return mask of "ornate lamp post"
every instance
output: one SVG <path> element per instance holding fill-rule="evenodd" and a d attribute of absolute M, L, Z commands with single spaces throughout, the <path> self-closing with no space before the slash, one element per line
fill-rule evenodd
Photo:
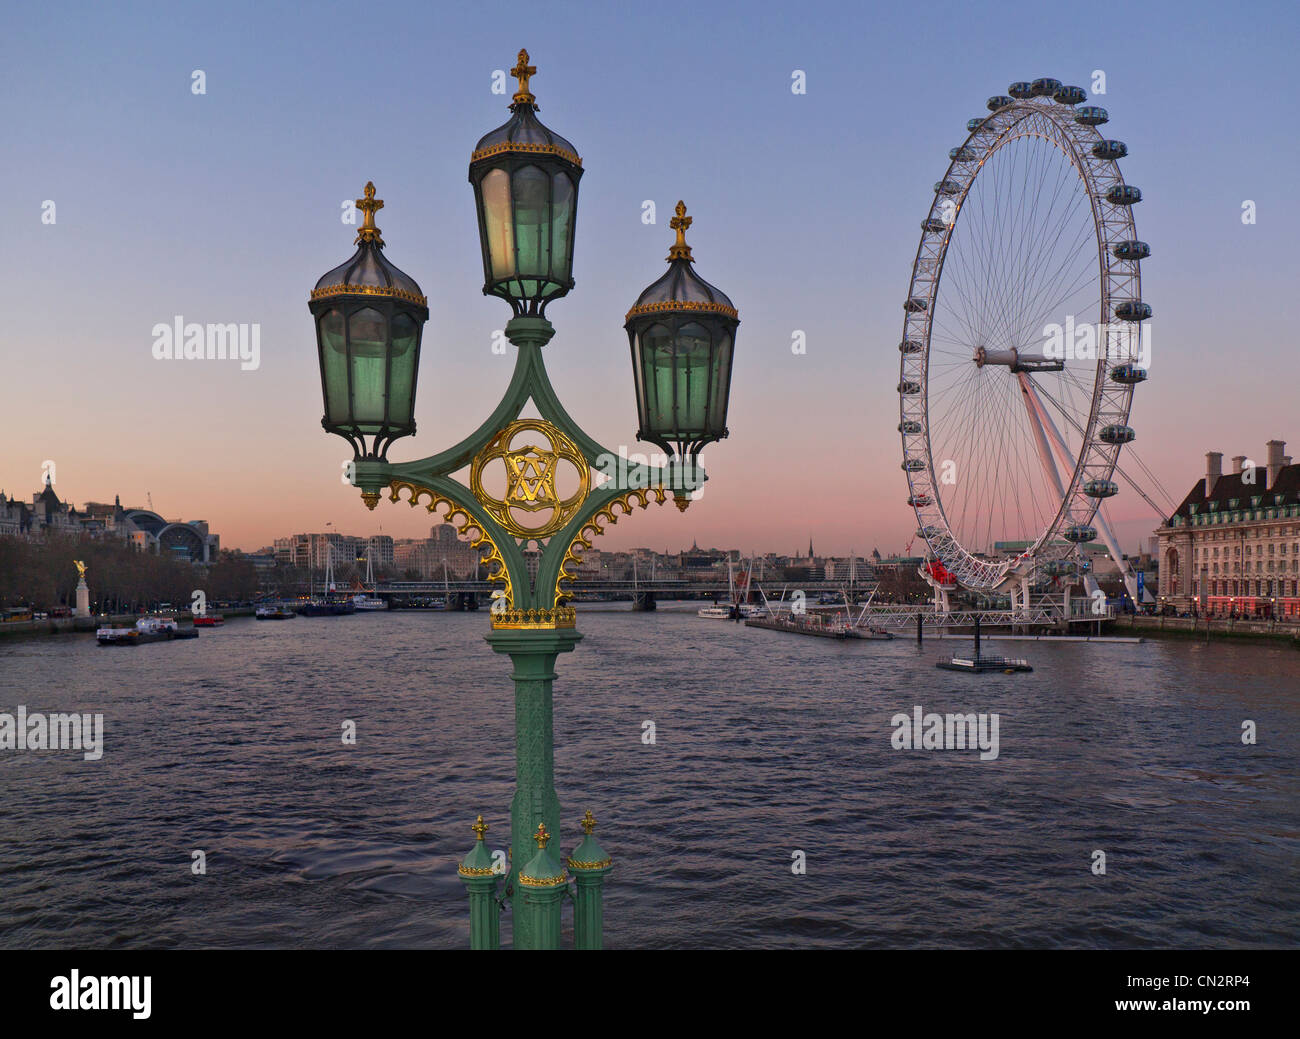
<path fill-rule="evenodd" d="M 367 214 L 354 257 L 319 280 L 309 305 L 316 322 L 327 430 L 347 438 L 354 451 L 354 481 L 371 510 L 383 495 L 439 514 L 477 547 L 494 588 L 488 643 L 512 660 L 516 710 L 516 790 L 511 806 L 511 865 L 506 878 L 516 948 L 549 948 L 558 944 L 560 899 L 575 898 L 575 940 L 579 948 L 601 947 L 601 887 L 613 864 L 594 838 L 591 812 L 583 818 L 584 838 L 568 859 L 549 850 L 562 848 L 560 804 L 554 787 L 552 697 L 555 659 L 581 641 L 566 585 L 591 541 L 633 508 L 673 501 L 682 511 L 706 478 L 697 461 L 702 446 L 724 436 L 737 313 L 728 297 L 696 275 L 684 234 L 691 222 L 681 202 L 671 226 L 677 233 L 666 274 L 642 293 L 628 317 L 641 438 L 655 443 L 671 455 L 664 468 L 630 464 L 583 432 L 560 403 L 546 373 L 542 350 L 555 333 L 544 309 L 571 289 L 577 191 L 583 168 L 575 147 L 540 123 L 529 80 L 537 70 L 520 50 L 510 120 L 480 140 L 468 167 L 479 219 L 486 294 L 508 301 L 514 313 L 504 332 L 517 351 L 514 374 L 502 400 L 474 433 L 440 453 L 414 462 L 391 463 L 385 455 L 393 439 L 415 433 L 413 410 L 421 326 L 428 316 L 427 303 L 415 282 L 385 260 L 373 215 L 382 205 L 370 184 L 358 206 Z M 496 948 L 496 888 L 479 816 L 475 844 L 459 868 L 471 898 L 473 948 Z M 541 419 L 518 418 L 531 399 Z M 469 466 L 468 487 L 451 476 Z M 612 477 L 597 487 L 593 471 Z"/>

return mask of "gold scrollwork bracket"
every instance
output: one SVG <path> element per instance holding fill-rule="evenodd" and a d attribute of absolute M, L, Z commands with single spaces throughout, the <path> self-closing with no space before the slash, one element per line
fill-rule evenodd
<path fill-rule="evenodd" d="M 440 514 L 444 521 L 454 525 L 459 535 L 470 537 L 470 545 L 483 553 L 480 557 L 480 564 L 490 567 L 486 579 L 491 582 L 498 581 L 504 584 L 505 610 L 512 611 L 514 604 L 514 591 L 507 565 L 497 546 L 481 523 L 457 502 L 422 485 L 402 480 L 393 480 L 390 484 L 389 500 L 395 503 L 406 500 L 413 508 L 419 505 L 423 496 L 430 497 L 426 507 L 430 513 L 436 513 L 440 505 L 447 505 L 446 512 Z M 411 492 L 405 500 L 401 495 L 403 490 Z M 477 532 L 472 537 L 466 533 L 471 529 Z"/>
<path fill-rule="evenodd" d="M 580 527 L 567 549 L 558 571 L 553 597 L 557 603 L 567 594 L 561 587 L 562 583 L 576 579 L 576 573 L 568 568 L 570 564 L 581 564 L 580 552 L 593 547 L 592 540 L 603 534 L 607 526 L 615 524 L 621 516 L 630 515 L 634 498 L 639 508 L 646 509 L 653 499 L 655 505 L 663 505 L 669 498 L 668 492 L 661 486 L 631 490 L 615 498 L 596 512 Z M 621 508 L 621 512 L 615 512 L 616 507 Z"/>

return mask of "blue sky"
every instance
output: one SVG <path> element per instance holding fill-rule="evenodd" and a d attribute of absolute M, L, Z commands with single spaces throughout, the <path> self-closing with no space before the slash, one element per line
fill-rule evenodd
<path fill-rule="evenodd" d="M 424 514 L 369 512 L 337 480 L 344 444 L 323 433 L 308 292 L 318 276 L 350 255 L 352 232 L 338 222 L 339 205 L 373 179 L 387 205 L 379 215 L 390 259 L 417 279 L 430 299 L 417 412 L 421 433 L 393 449 L 395 459 L 431 454 L 478 424 L 508 380 L 508 360 L 490 351 L 508 312 L 484 296 L 467 160 L 477 138 L 509 116 L 491 78 L 527 46 L 542 120 L 576 144 L 584 160 L 573 293 L 549 309 L 558 334 L 546 351 L 554 382 L 576 418 L 606 445 L 637 447 L 624 314 L 640 290 L 662 272 L 672 204 L 687 200 L 697 270 L 733 297 L 741 315 L 728 440 L 705 451 L 709 493 L 688 515 L 648 513 L 610 533 L 607 546 L 700 544 L 792 551 L 813 534 L 824 551 L 901 550 L 913 533 L 896 433 L 897 338 L 919 223 L 967 119 L 1013 80 L 1049 76 L 1087 87 L 1094 68 L 1106 71 L 1110 134 L 1130 143 L 1123 173 L 1144 191 L 1137 227 L 1154 252 L 1144 266 L 1144 296 L 1155 306 L 1153 372 L 1133 408 L 1139 450 L 1177 498 L 1199 474 L 1205 450 L 1258 455 L 1273 436 L 1296 441 L 1295 171 L 1300 152 L 1294 68 L 1300 18 L 1293 4 L 887 5 L 834 3 L 548 4 L 505 10 L 395 2 L 378 7 L 335 4 L 45 4 L 11 20 L 0 44 L 0 105 L 9 139 L 0 159 L 4 314 L 0 486 L 30 495 L 45 459 L 58 461 L 59 491 L 74 499 L 153 500 L 169 516 L 209 519 L 227 544 L 253 549 L 299 529 L 422 534 Z M 262 324 L 260 370 L 155 362 L 149 329 L 179 313 L 188 320 Z M 1114 506 L 1126 547 L 1155 524 L 1149 509 L 1130 493 Z M 790 353 L 792 330 L 807 332 L 807 354 Z M 57 202 L 57 224 L 41 224 L 42 201 Z M 1244 199 L 1256 201 L 1258 223 L 1240 223 Z M 658 224 L 641 223 L 645 199 L 657 202 Z M 192 70 L 204 70 L 207 94 L 191 94 Z M 807 94 L 791 94 L 794 69 L 806 72 Z"/>

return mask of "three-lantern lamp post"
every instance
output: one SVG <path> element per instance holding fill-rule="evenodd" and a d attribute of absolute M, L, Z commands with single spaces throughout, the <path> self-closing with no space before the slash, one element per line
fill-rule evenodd
<path fill-rule="evenodd" d="M 729 298 L 698 275 L 684 234 L 693 221 L 680 201 L 670 224 L 676 235 L 665 274 L 643 291 L 626 315 L 639 424 L 637 437 L 665 450 L 665 466 L 631 465 L 584 433 L 561 404 L 546 373 L 542 351 L 555 332 L 545 309 L 572 289 L 577 198 L 584 165 L 574 146 L 542 124 L 528 83 L 537 70 L 520 50 L 510 119 L 477 142 L 468 167 L 478 217 L 485 294 L 503 299 L 513 311 L 504 333 L 517 350 L 514 373 L 502 400 L 474 432 L 440 453 L 409 463 L 387 459 L 394 440 L 415 434 L 415 399 L 423 327 L 429 316 L 428 302 L 416 281 L 389 262 L 375 215 L 384 205 L 369 182 L 356 208 L 365 215 L 352 257 L 320 278 L 311 294 L 324 402 L 323 428 L 346 439 L 353 450 L 352 481 L 371 510 L 383 496 L 437 513 L 478 549 L 493 586 L 488 644 L 512 660 L 516 719 L 516 788 L 510 809 L 510 855 L 505 871 L 488 851 L 483 816 L 474 823 L 475 843 L 458 867 L 471 903 L 471 948 L 498 948 L 500 911 L 509 903 L 515 948 L 557 948 L 563 901 L 574 904 L 574 941 L 578 948 L 602 947 L 602 886 L 613 864 L 594 837 L 595 820 L 588 810 L 582 821 L 583 837 L 567 858 L 561 853 L 561 808 L 554 784 L 552 688 L 555 659 L 581 641 L 570 599 L 581 555 L 604 530 L 632 509 L 672 501 L 683 511 L 706 478 L 698 460 L 703 446 L 727 436 L 727 412 L 738 312 Z M 540 418 L 519 418 L 530 400 Z M 452 477 L 468 467 L 468 485 Z"/>

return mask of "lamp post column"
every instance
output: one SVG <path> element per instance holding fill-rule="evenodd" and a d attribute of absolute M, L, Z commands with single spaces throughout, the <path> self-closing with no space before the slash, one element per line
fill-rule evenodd
<path fill-rule="evenodd" d="M 512 678 L 515 684 L 516 750 L 516 790 L 511 803 L 511 821 L 513 945 L 519 949 L 537 948 L 542 936 L 534 935 L 519 879 L 520 870 L 530 859 L 538 826 L 543 824 L 553 840 L 560 842 L 560 807 L 554 781 L 554 756 L 552 687 L 556 656 L 572 650 L 582 637 L 573 628 L 498 628 L 485 638 L 495 652 L 509 654 L 513 665 Z"/>
<path fill-rule="evenodd" d="M 603 948 L 603 892 L 604 880 L 613 867 L 612 860 L 596 840 L 593 834 L 596 821 L 591 812 L 587 810 L 580 824 L 585 836 L 568 860 L 568 866 L 575 881 L 574 902 L 574 933 L 575 947 L 580 950 L 598 950 Z"/>
<path fill-rule="evenodd" d="M 471 950 L 499 950 L 499 922 L 500 908 L 495 897 L 499 879 L 490 854 L 485 847 L 484 839 L 489 827 L 484 823 L 483 816 L 479 815 L 472 829 L 476 836 L 476 843 L 458 868 L 458 873 L 468 892 L 471 911 Z"/>

